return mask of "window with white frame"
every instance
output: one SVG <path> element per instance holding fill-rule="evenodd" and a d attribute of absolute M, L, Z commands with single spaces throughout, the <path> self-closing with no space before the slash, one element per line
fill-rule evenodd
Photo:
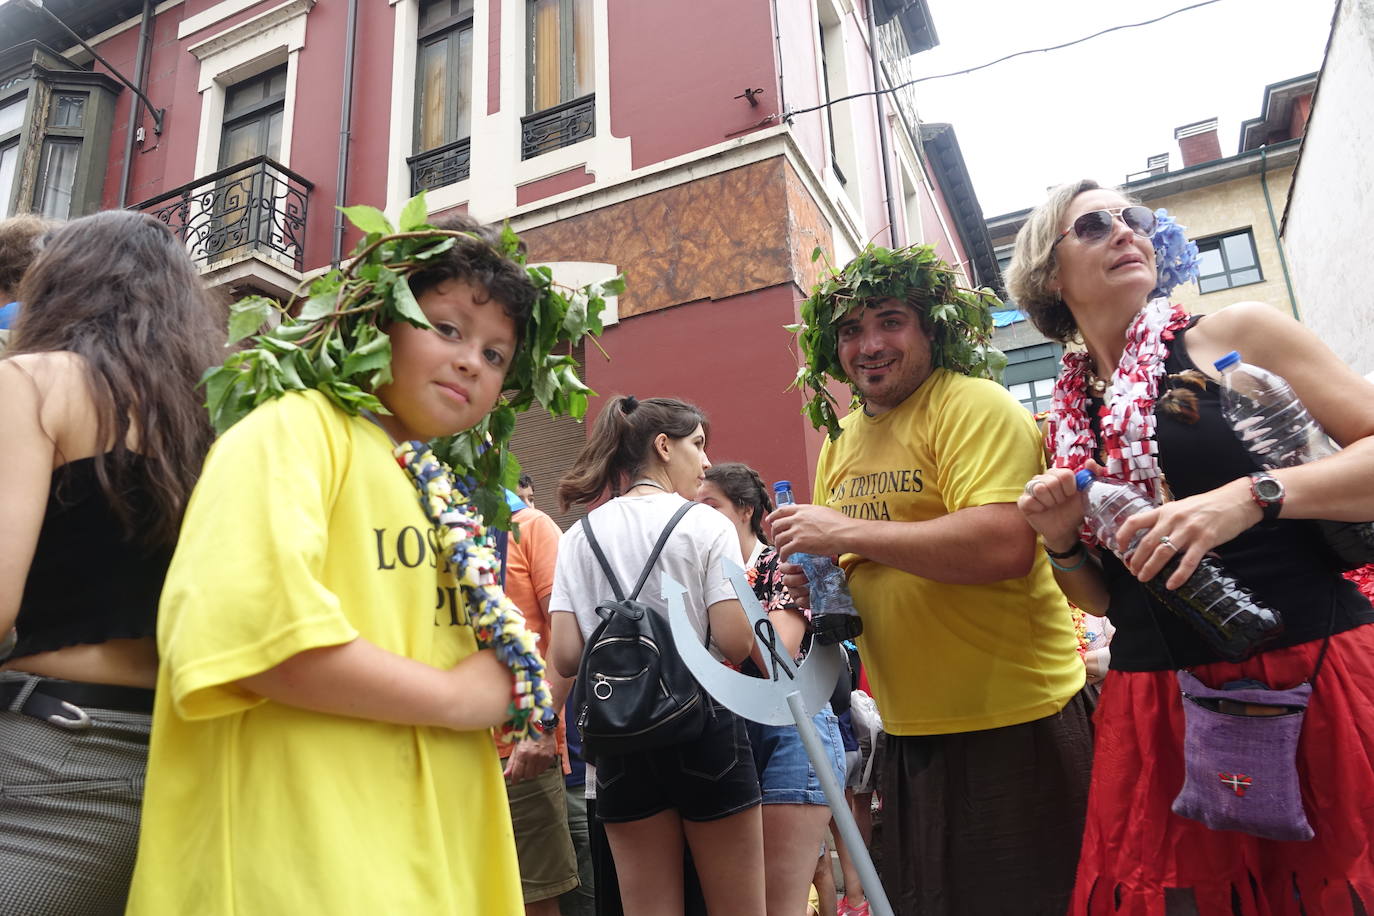
<path fill-rule="evenodd" d="M 819 16 L 819 75 L 827 101 L 849 95 L 854 89 L 848 73 L 844 35 L 844 19 L 832 1 L 824 0 L 818 4 Z M 858 184 L 846 180 L 860 173 L 853 117 L 853 102 L 843 102 L 824 108 L 830 147 L 831 170 L 838 182 L 843 186 L 846 196 L 856 212 L 862 214 L 862 197 Z"/>
<path fill-rule="evenodd" d="M 411 169 L 412 193 L 449 185 L 467 178 L 470 171 L 470 141 L 472 118 L 473 0 L 423 0 L 420 5 L 417 36 L 414 155 L 407 159 Z"/>
<path fill-rule="evenodd" d="M 527 0 L 527 115 L 522 121 L 522 158 L 526 159 L 591 137 L 595 135 L 593 21 L 593 0 Z"/>

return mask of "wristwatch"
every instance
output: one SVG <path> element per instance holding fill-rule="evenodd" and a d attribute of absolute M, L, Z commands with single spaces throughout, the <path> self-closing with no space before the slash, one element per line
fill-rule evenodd
<path fill-rule="evenodd" d="M 1267 472 L 1255 472 L 1250 475 L 1251 487 L 1251 496 L 1258 506 L 1262 509 L 1264 522 L 1271 522 L 1277 519 L 1283 504 L 1286 492 L 1283 483 Z"/>

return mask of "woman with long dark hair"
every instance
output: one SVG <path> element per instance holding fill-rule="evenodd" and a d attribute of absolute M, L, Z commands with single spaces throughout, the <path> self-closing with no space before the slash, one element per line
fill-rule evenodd
<path fill-rule="evenodd" d="M 793 916 L 803 910 L 831 814 L 814 767 L 795 725 L 770 725 L 749 721 L 746 725 L 763 796 L 764 873 L 768 915 Z M 781 645 L 792 659 L 800 657 L 808 627 L 808 612 L 796 606 L 783 584 L 779 556 L 769 542 L 761 522 L 775 506 L 759 473 L 743 463 L 727 462 L 709 467 L 697 493 L 697 500 L 718 510 L 733 524 L 755 595 L 766 612 Z M 836 717 L 828 703 L 812 717 L 838 785 L 844 782 L 843 748 Z M 765 677 L 758 646 L 741 667 L 746 674 Z"/>
<path fill-rule="evenodd" d="M 595 756 L 587 781 L 595 787 L 595 816 L 604 824 L 618 874 L 625 913 L 678 916 L 684 912 L 682 872 L 684 843 L 690 850 L 710 913 L 755 915 L 765 911 L 759 786 L 743 721 L 712 701 L 705 731 L 679 745 L 626 754 Z M 669 398 L 613 397 L 598 416 L 583 452 L 558 487 L 561 505 L 592 504 L 605 495 L 613 497 L 566 533 L 560 548 L 550 609 L 553 622 L 553 662 L 565 676 L 576 676 L 585 641 L 600 621 L 594 609 L 613 592 L 591 549 L 584 527 L 590 525 L 618 581 L 628 590 L 638 578 L 662 529 L 696 493 L 707 468 L 705 416 L 695 406 Z M 754 634 L 722 567 L 722 560 L 742 561 L 737 535 L 726 519 L 705 506 L 682 515 L 637 599 L 660 615 L 668 612 L 661 585 L 666 576 L 686 586 L 685 605 L 697 636 L 721 659 L 739 663 L 750 653 Z"/>
<path fill-rule="evenodd" d="M 23 307 L 0 372 L 0 565 L 0 633 L 17 626 L 18 643 L 0 668 L 0 912 L 74 916 L 123 912 L 134 858 L 156 669 L 155 614 L 184 507 L 213 436 L 196 386 L 203 371 L 217 359 L 221 317 L 185 251 L 165 226 L 144 215 L 113 210 L 70 222 L 52 233 L 19 288 Z"/>

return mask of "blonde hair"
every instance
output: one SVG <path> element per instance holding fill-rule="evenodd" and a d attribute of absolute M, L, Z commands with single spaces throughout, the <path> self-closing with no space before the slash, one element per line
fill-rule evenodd
<path fill-rule="evenodd" d="M 1078 334 L 1076 322 L 1067 306 L 1051 285 L 1057 276 L 1057 264 L 1052 249 L 1062 232 L 1063 220 L 1074 199 L 1082 193 L 1103 188 L 1097 182 L 1086 179 L 1059 185 L 1050 190 L 1047 200 L 1035 209 L 1017 234 L 1013 258 L 1007 273 L 1007 290 L 1017 306 L 1026 312 L 1037 329 L 1048 338 L 1063 343 L 1071 342 Z M 1128 202 L 1138 203 L 1128 196 Z"/>

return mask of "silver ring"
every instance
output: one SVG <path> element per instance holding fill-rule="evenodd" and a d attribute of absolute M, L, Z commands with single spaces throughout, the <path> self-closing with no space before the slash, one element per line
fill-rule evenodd
<path fill-rule="evenodd" d="M 1160 535 L 1160 543 L 1164 546 L 1176 551 L 1180 549 L 1177 545 L 1173 544 L 1167 535 Z"/>
<path fill-rule="evenodd" d="M 1024 494 L 1033 496 L 1034 495 L 1033 491 L 1038 482 L 1038 478 L 1033 478 L 1024 486 Z"/>

